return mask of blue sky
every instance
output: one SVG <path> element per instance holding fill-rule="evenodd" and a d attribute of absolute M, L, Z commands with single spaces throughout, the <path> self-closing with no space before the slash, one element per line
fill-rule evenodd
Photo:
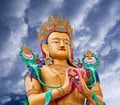
<path fill-rule="evenodd" d="M 20 59 L 18 55 L 21 47 L 23 44 L 27 44 L 31 48 L 35 54 L 41 54 L 39 48 L 40 47 L 36 44 L 37 36 L 37 32 L 39 31 L 40 25 L 47 20 L 48 16 L 52 15 L 55 17 L 61 12 L 64 18 L 69 18 L 72 26 L 74 30 L 74 45 L 75 43 L 74 55 L 75 59 L 82 57 L 85 51 L 90 50 L 96 53 L 100 60 L 100 66 L 98 70 L 101 82 L 101 87 L 103 91 L 105 101 L 107 105 L 119 105 L 120 103 L 119 98 L 120 100 L 120 88 L 119 90 L 120 82 L 120 45 L 120 12 L 119 14 L 120 8 L 120 0 L 0 0 L 0 56 L 1 54 L 0 61 L 0 84 L 1 82 L 0 88 L 1 92 L 0 93 L 0 105 L 22 105 L 25 97 L 25 90 L 23 77 L 26 70 L 25 66 Z"/>

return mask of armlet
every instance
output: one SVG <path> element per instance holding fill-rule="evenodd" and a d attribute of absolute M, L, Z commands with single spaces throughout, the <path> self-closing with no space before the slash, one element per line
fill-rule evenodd
<path fill-rule="evenodd" d="M 32 89 L 27 92 L 27 96 L 30 96 L 32 94 L 39 94 L 41 91 L 37 89 Z"/>
<path fill-rule="evenodd" d="M 24 81 L 26 80 L 26 76 L 27 77 L 31 79 L 30 73 L 28 72 L 27 72 L 24 77 Z M 39 82 L 37 77 L 36 76 L 32 77 Z"/>
<path fill-rule="evenodd" d="M 100 82 L 99 77 L 97 71 L 94 72 L 94 74 L 90 71 L 89 71 L 88 84 L 87 83 L 88 88 L 92 88 L 97 82 L 99 83 Z M 94 78 L 94 76 L 95 76 L 95 77 Z"/>

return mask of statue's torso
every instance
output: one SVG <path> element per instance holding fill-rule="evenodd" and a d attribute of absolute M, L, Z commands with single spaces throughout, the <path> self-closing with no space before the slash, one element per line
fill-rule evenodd
<path fill-rule="evenodd" d="M 51 66 L 43 66 L 41 69 L 42 74 L 42 78 L 43 82 L 44 82 L 48 85 L 53 86 L 62 86 L 65 80 L 65 76 L 67 67 L 63 67 L 59 68 L 61 67 Z M 84 97 L 79 93 L 77 89 L 75 89 L 71 94 L 67 96 L 57 103 L 57 105 L 84 105 Z M 42 91 L 44 92 L 52 89 L 53 88 L 42 87 Z"/>

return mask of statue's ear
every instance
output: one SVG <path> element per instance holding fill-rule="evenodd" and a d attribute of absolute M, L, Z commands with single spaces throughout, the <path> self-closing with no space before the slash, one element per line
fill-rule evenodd
<path fill-rule="evenodd" d="M 46 53 L 50 52 L 49 51 L 48 45 L 47 44 L 43 44 L 42 46 L 42 50 Z"/>

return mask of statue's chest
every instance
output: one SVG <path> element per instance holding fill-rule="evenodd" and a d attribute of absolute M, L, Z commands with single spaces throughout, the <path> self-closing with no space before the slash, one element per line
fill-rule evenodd
<path fill-rule="evenodd" d="M 63 70 L 56 68 L 47 68 L 47 67 L 43 69 L 42 72 L 42 81 L 46 84 L 50 86 L 62 86 L 64 82 L 65 78 L 65 70 Z M 50 89 L 46 87 L 42 87 L 46 90 L 48 90 Z"/>

